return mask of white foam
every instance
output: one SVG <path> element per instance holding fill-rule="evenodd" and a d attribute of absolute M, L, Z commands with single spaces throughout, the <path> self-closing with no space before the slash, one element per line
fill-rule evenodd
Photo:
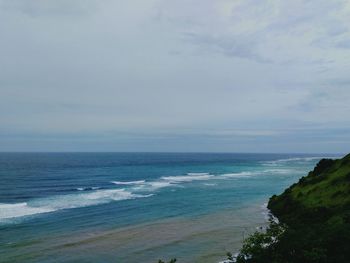
<path fill-rule="evenodd" d="M 271 220 L 276 223 L 280 223 L 279 222 L 278 218 L 274 216 L 268 208 L 268 203 L 263 203 L 265 204 L 261 205 L 262 214 L 267 222 Z"/>
<path fill-rule="evenodd" d="M 256 174 L 252 172 L 240 172 L 238 173 L 229 173 L 220 175 L 220 177 L 229 178 L 245 178 L 250 177 Z"/>
<path fill-rule="evenodd" d="M 335 159 L 340 157 L 332 156 L 311 156 L 309 157 L 297 157 L 281 159 L 276 160 L 272 161 L 267 161 L 262 163 L 265 165 L 270 166 L 275 166 L 281 163 L 291 162 L 296 161 L 300 161 L 305 162 L 314 160 L 329 159 Z"/>
<path fill-rule="evenodd" d="M 194 181 L 207 180 L 214 179 L 216 176 L 208 174 L 209 173 L 188 173 L 187 175 L 171 176 L 164 176 L 154 181 L 141 182 L 140 180 L 138 184 L 136 184 L 131 188 L 132 190 L 141 191 L 154 191 L 162 188 L 169 187 L 181 187 L 181 183 L 186 183 Z"/>
<path fill-rule="evenodd" d="M 107 203 L 114 201 L 118 201 L 139 198 L 148 197 L 152 195 L 145 195 L 135 194 L 124 189 L 113 189 L 111 190 L 98 190 L 86 193 L 73 194 L 65 195 L 53 196 L 45 198 L 38 199 L 34 199 L 26 203 L 4 204 L 0 204 L 0 219 L 7 219 L 26 216 L 44 213 L 51 212 L 59 210 L 83 207 Z"/>
<path fill-rule="evenodd" d="M 197 176 L 200 175 L 198 176 L 205 175 L 209 175 L 209 173 L 205 173 L 201 172 L 203 173 L 187 173 L 187 175 L 192 176 Z"/>
<path fill-rule="evenodd" d="M 280 174 L 288 174 L 292 173 L 294 174 L 298 172 L 296 170 L 288 169 L 281 169 L 275 168 L 277 169 L 269 169 L 262 171 L 265 173 Z M 304 171 L 303 172 L 304 174 Z"/>
<path fill-rule="evenodd" d="M 233 260 L 226 259 L 218 262 L 219 263 L 234 263 L 238 261 L 236 260 L 239 254 L 240 253 L 235 253 L 232 255 L 233 259 Z"/>
<path fill-rule="evenodd" d="M 219 179 L 232 178 L 242 178 L 249 177 L 257 173 L 254 172 L 249 172 L 231 173 L 219 175 L 214 175 L 207 173 L 187 173 L 186 175 L 168 176 L 163 176 L 156 180 L 152 181 L 147 181 L 143 180 L 126 182 L 116 181 L 111 182 L 118 185 L 130 185 L 131 187 L 130 189 L 134 191 L 154 191 L 162 188 L 169 187 L 181 187 L 181 183 L 188 183 L 194 181 L 203 181 Z M 209 184 L 212 185 L 214 184 Z"/>
<path fill-rule="evenodd" d="M 173 186 L 173 184 L 167 181 L 159 180 L 155 181 L 151 181 L 132 185 L 129 189 L 132 191 L 139 191 L 144 192 L 144 191 L 148 192 L 152 192 L 162 188 Z"/>
<path fill-rule="evenodd" d="M 135 181 L 112 181 L 111 183 L 118 185 L 130 185 L 141 184 L 145 183 L 145 180 L 139 180 Z"/>
<path fill-rule="evenodd" d="M 172 176 L 165 176 L 160 178 L 171 183 L 175 183 L 188 182 L 202 180 L 209 180 L 213 178 L 214 176 L 215 175 L 205 174 L 198 174 L 194 175 L 190 175 Z"/>
<path fill-rule="evenodd" d="M 280 168 L 276 168 L 274 169 L 269 169 L 262 171 L 265 173 L 287 173 L 293 171 L 290 169 L 284 169 Z"/>
<path fill-rule="evenodd" d="M 1 203 L 0 206 L 0 220 L 12 218 L 21 217 L 35 214 L 51 212 L 55 210 L 48 207 L 31 207 L 26 204 L 28 203 L 22 202 L 24 203 L 7 204 Z"/>
<path fill-rule="evenodd" d="M 155 182 L 151 182 L 147 185 L 151 186 L 154 189 L 158 189 L 171 186 L 172 184 L 169 182 L 157 181 L 153 181 Z"/>
<path fill-rule="evenodd" d="M 95 190 L 100 189 L 100 187 L 78 187 L 80 188 L 76 188 L 76 190 L 80 191 Z"/>
<path fill-rule="evenodd" d="M 273 167 L 280 166 L 280 163 L 279 163 L 275 161 L 269 161 L 267 162 L 262 162 L 263 167 L 264 166 Z"/>

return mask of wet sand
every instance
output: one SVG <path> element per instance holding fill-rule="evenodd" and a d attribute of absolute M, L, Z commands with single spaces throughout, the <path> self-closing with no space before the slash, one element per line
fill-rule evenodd
<path fill-rule="evenodd" d="M 22 250 L 21 256 L 16 258 L 18 262 L 25 258 L 27 262 L 53 262 L 57 260 L 61 262 L 81 262 L 82 254 L 84 259 L 89 258 L 89 262 L 156 262 L 160 259 L 168 259 L 176 257 L 180 263 L 195 262 L 217 262 L 225 258 L 226 251 L 237 252 L 241 246 L 244 237 L 255 230 L 257 226 L 266 225 L 266 218 L 263 213 L 267 211 L 257 204 L 232 211 L 222 211 L 218 213 L 199 216 L 194 218 L 184 217 L 177 217 L 145 224 L 105 231 L 91 231 L 72 236 L 49 237 L 45 240 L 39 240 L 14 248 Z M 17 261 L 13 257 L 11 262 Z"/>

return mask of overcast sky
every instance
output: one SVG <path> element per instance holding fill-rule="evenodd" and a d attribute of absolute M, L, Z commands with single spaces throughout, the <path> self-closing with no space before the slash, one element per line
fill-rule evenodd
<path fill-rule="evenodd" d="M 186 151 L 251 152 L 309 152 L 344 153 L 350 151 L 350 2 L 346 0 L 171 0 L 0 0 L 0 151 Z"/>

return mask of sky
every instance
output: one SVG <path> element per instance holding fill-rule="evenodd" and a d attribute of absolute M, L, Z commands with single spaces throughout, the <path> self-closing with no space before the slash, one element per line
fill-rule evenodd
<path fill-rule="evenodd" d="M 135 151 L 198 152 L 258 152 L 345 153 L 350 151 L 350 1 L 342 0 L 155 0 L 0 0 L 0 151 Z"/>

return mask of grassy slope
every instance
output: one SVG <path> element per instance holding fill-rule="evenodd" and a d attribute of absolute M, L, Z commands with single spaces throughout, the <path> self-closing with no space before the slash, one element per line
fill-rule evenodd
<path fill-rule="evenodd" d="M 281 195 L 271 197 L 268 206 L 272 213 L 278 217 L 281 222 L 287 226 L 287 230 L 276 245 L 266 253 L 270 259 L 275 258 L 272 262 L 350 262 L 350 154 L 339 160 L 321 160 L 317 165 L 314 170 L 286 190 Z M 264 262 L 260 259 L 255 262 Z"/>
<path fill-rule="evenodd" d="M 228 262 L 247 263 L 350 263 L 350 258 L 350 154 L 339 160 L 322 159 L 317 165 L 306 177 L 302 177 L 298 182 L 287 189 L 280 195 L 271 197 L 268 206 L 274 215 L 278 217 L 280 223 L 272 222 L 265 232 L 256 232 L 244 241 L 243 247 L 235 260 L 228 253 Z"/>
<path fill-rule="evenodd" d="M 313 171 L 308 174 L 308 176 L 301 178 L 298 183 L 294 184 L 279 196 L 273 196 L 270 200 L 269 207 L 274 214 L 281 220 L 288 224 L 299 221 L 312 220 L 329 220 L 335 217 L 340 217 L 344 219 L 349 213 L 350 203 L 350 154 L 343 158 L 335 161 L 324 159 L 320 161 Z M 310 218 L 303 218 L 307 216 Z"/>

